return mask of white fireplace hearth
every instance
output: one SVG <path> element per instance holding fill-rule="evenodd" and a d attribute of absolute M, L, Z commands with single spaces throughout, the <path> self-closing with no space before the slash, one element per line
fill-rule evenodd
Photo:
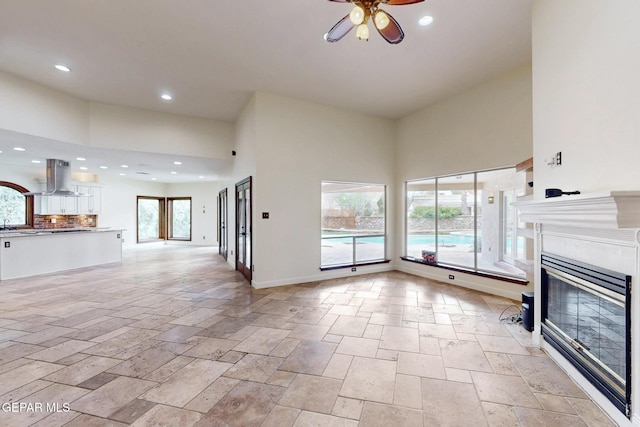
<path fill-rule="evenodd" d="M 640 292 L 633 291 L 640 288 L 640 191 L 612 191 L 604 193 L 584 194 L 518 202 L 517 206 L 521 221 L 534 223 L 534 296 L 535 300 L 533 340 L 551 356 L 620 426 L 640 426 L 640 314 Z M 566 359 L 541 336 L 542 311 L 541 306 L 541 274 L 540 255 L 542 251 L 625 274 L 631 276 L 631 411 L 630 420 L 621 412 Z"/>

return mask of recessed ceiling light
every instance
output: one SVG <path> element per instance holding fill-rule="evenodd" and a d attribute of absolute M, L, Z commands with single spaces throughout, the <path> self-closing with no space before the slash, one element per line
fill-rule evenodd
<path fill-rule="evenodd" d="M 177 165 L 182 165 L 182 162 L 178 161 L 175 161 L 174 164 Z"/>
<path fill-rule="evenodd" d="M 177 174 L 177 172 L 173 171 L 171 171 L 172 176 L 173 175 Z"/>
<path fill-rule="evenodd" d="M 108 169 L 108 167 L 106 166 L 100 166 L 100 169 Z"/>
<path fill-rule="evenodd" d="M 161 98 L 164 100 L 169 101 L 173 99 L 173 97 L 169 94 L 165 93 L 161 95 Z"/>
<path fill-rule="evenodd" d="M 151 180 L 155 181 L 156 180 L 158 179 L 156 178 L 151 178 Z"/>
<path fill-rule="evenodd" d="M 83 166 L 78 169 L 82 170 L 88 170 L 88 168 Z"/>
<path fill-rule="evenodd" d="M 123 168 L 128 168 L 128 165 L 124 164 L 120 166 Z"/>
<path fill-rule="evenodd" d="M 31 162 L 35 164 L 39 164 L 42 162 L 39 160 L 32 160 Z"/>
<path fill-rule="evenodd" d="M 419 19 L 419 25 L 423 26 L 427 26 L 431 24 L 433 21 L 433 17 L 431 16 L 423 16 L 423 17 Z"/>
<path fill-rule="evenodd" d="M 72 70 L 69 67 L 61 64 L 56 64 L 55 67 L 57 70 L 65 72 L 69 72 Z"/>
<path fill-rule="evenodd" d="M 76 160 L 80 161 L 84 161 L 87 159 L 82 157 L 77 157 Z"/>
<path fill-rule="evenodd" d="M 26 151 L 26 149 L 22 147 L 14 147 L 13 149 L 14 151 L 18 151 L 22 152 Z"/>
<path fill-rule="evenodd" d="M 199 179 L 204 179 L 204 176 L 199 176 Z"/>
<path fill-rule="evenodd" d="M 118 175 L 122 176 L 126 176 L 126 174 L 125 173 L 121 173 Z"/>

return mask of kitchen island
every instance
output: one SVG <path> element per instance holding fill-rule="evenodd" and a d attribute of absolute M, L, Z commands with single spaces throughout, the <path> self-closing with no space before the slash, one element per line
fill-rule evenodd
<path fill-rule="evenodd" d="M 5 231 L 0 232 L 0 281 L 5 280 L 49 273 L 122 261 L 122 230 L 98 228 L 84 228 L 80 229 L 48 229 Z"/>

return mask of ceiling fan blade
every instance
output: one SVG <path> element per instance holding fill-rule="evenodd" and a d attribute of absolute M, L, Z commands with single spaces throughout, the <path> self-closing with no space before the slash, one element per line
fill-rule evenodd
<path fill-rule="evenodd" d="M 349 33 L 354 26 L 350 19 L 350 15 L 347 15 L 331 28 L 331 30 L 327 34 L 325 39 L 329 42 L 337 42 L 342 38 L 348 33 Z"/>
<path fill-rule="evenodd" d="M 425 0 L 391 0 L 385 1 L 383 0 L 380 2 L 389 5 L 407 5 L 422 2 Z M 338 0 L 330 0 L 333 1 L 340 1 Z"/>
<path fill-rule="evenodd" d="M 404 37 L 404 33 L 397 21 L 390 15 L 388 13 L 378 9 L 375 13 L 384 13 L 388 18 L 389 22 L 385 28 L 381 29 L 376 25 L 374 25 L 381 36 L 388 42 L 392 44 L 397 44 L 401 42 Z"/>

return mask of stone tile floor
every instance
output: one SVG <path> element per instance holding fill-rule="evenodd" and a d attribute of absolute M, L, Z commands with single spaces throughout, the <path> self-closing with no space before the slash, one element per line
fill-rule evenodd
<path fill-rule="evenodd" d="M 0 282 L 0 426 L 357 426 L 605 426 L 614 425 L 544 353 L 530 345 L 530 334 L 519 326 L 502 323 L 498 317 L 514 301 L 401 273 L 393 272 L 261 290 L 253 289 L 210 248 L 180 247 L 152 245 L 126 251 L 122 264 Z"/>

